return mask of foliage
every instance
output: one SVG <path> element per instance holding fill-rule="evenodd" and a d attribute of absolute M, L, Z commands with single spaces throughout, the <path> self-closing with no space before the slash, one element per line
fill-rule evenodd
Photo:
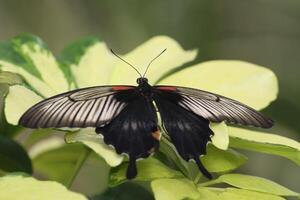
<path fill-rule="evenodd" d="M 72 200 L 86 200 L 88 199 L 81 194 L 78 194 L 74 192 L 69 191 L 62 185 L 56 182 L 50 181 L 40 181 L 28 176 L 17 174 L 11 174 L 0 178 L 0 199 L 4 199 L 15 200 L 19 199 L 28 200 L 40 199 L 49 200 L 57 199 Z"/>
<path fill-rule="evenodd" d="M 135 188 L 146 188 L 151 190 L 156 199 L 254 199 L 282 199 L 286 196 L 299 196 L 299 194 L 268 180 L 262 178 L 240 174 L 230 174 L 233 170 L 237 169 L 247 161 L 247 157 L 236 151 L 236 148 L 282 156 L 300 165 L 300 144 L 293 140 L 276 135 L 242 128 L 228 126 L 224 123 L 210 125 L 215 133 L 212 143 L 208 145 L 208 154 L 200 158 L 209 171 L 213 172 L 215 179 L 208 181 L 201 174 L 194 163 L 182 160 L 169 140 L 163 135 L 159 151 L 155 156 L 138 162 L 139 174 L 133 182 Z M 16 125 L 21 115 L 32 105 L 44 98 L 73 89 L 97 85 L 116 84 L 135 84 L 136 73 L 111 54 L 105 43 L 95 38 L 87 38 L 72 44 L 63 51 L 62 56 L 56 59 L 48 49 L 45 43 L 35 36 L 29 35 L 20 35 L 0 45 L 0 83 L 10 88 L 6 92 L 4 111 L 7 122 L 12 125 Z M 23 140 L 21 145 L 15 142 L 13 137 L 17 133 L 9 134 L 15 129 L 5 129 L 5 136 L 0 136 L 0 172 L 5 176 L 0 179 L 0 197 L 8 197 L 12 199 L 23 193 L 29 198 L 31 194 L 38 198 L 53 194 L 56 198 L 66 195 L 63 199 L 72 198 L 85 199 L 85 197 L 66 190 L 60 183 L 70 187 L 83 164 L 92 151 L 98 155 L 98 159 L 104 159 L 107 165 L 112 167 L 109 174 L 108 191 L 98 197 L 110 199 L 110 195 L 114 195 L 112 191 L 118 191 L 127 181 L 125 177 L 125 171 L 127 164 L 127 158 L 115 153 L 114 149 L 105 145 L 102 139 L 92 129 L 64 129 L 54 130 L 48 129 L 35 131 L 27 139 Z M 276 77 L 273 72 L 264 67 L 242 61 L 228 60 L 209 61 L 184 68 L 179 68 L 185 63 L 192 61 L 197 54 L 196 50 L 186 51 L 174 40 L 165 36 L 158 36 L 151 39 L 124 56 L 128 60 L 133 61 L 135 65 L 142 72 L 148 62 L 144 55 L 151 58 L 155 56 L 163 49 L 167 47 L 168 51 L 152 67 L 147 75 L 150 83 L 181 85 L 206 90 L 236 99 L 258 110 L 263 109 L 276 99 L 278 91 L 278 85 Z M 47 179 L 59 182 L 39 181 L 31 177 L 9 174 L 9 172 L 22 171 L 32 175 L 31 165 L 35 166 L 33 176 L 40 174 Z M 13 192 L 12 184 L 18 184 L 19 193 Z M 221 187 L 210 187 L 220 183 Z M 32 193 L 36 188 L 40 193 Z M 24 129 L 18 132 L 25 132 L 30 130 Z M 63 144 L 63 135 L 67 144 Z M 20 146 L 26 146 L 26 150 Z"/>

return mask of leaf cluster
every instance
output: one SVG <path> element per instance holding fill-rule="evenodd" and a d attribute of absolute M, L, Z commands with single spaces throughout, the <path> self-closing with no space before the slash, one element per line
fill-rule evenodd
<path fill-rule="evenodd" d="M 59 129 L 29 130 L 17 126 L 18 119 L 28 108 L 44 98 L 73 89 L 97 85 L 120 84 L 135 84 L 136 74 L 112 55 L 104 42 L 96 38 L 86 38 L 65 48 L 60 57 L 55 58 L 42 40 L 32 35 L 21 35 L 0 44 L 0 86 L 2 111 L 1 120 L 0 147 L 0 199 L 16 199 L 21 195 L 23 199 L 42 199 L 86 199 L 88 198 L 65 188 L 75 188 L 77 174 L 81 175 L 85 181 L 99 179 L 101 186 L 97 185 L 92 193 L 99 193 L 91 199 L 137 199 L 141 196 L 158 199 L 207 199 L 211 200 L 244 199 L 283 199 L 290 196 L 299 196 L 299 194 L 269 180 L 259 177 L 233 173 L 237 169 L 247 162 L 247 157 L 237 150 L 242 149 L 285 157 L 300 166 L 300 145 L 297 141 L 274 134 L 263 132 L 259 130 L 228 126 L 224 123 L 210 125 L 215 134 L 207 148 L 207 155 L 200 157 L 207 169 L 214 174 L 215 179 L 209 181 L 200 173 L 194 163 L 182 160 L 164 133 L 162 138 L 159 151 L 154 156 L 138 162 L 139 175 L 129 184 L 125 177 L 125 172 L 127 165 L 127 158 L 115 153 L 114 149 L 104 144 L 102 138 L 92 129 Z M 269 69 L 250 63 L 233 60 L 220 60 L 201 63 L 182 69 L 182 65 L 193 60 L 197 54 L 196 50 L 186 51 L 174 40 L 165 36 L 158 36 L 151 39 L 124 56 L 128 60 L 133 61 L 141 72 L 149 61 L 144 56 L 151 58 L 167 46 L 168 50 L 149 71 L 148 78 L 152 84 L 168 84 L 186 86 L 211 91 L 240 101 L 258 110 L 263 109 L 276 99 L 278 88 L 276 76 Z M 131 194 L 133 190 L 142 191 L 135 194 Z M 45 179 L 48 181 L 41 181 L 37 179 Z M 130 194 L 123 192 L 130 190 Z M 89 185 L 88 181 L 83 183 Z"/>

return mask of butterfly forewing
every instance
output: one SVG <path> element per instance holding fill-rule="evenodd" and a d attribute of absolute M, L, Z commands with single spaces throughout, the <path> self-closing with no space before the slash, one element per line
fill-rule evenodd
<path fill-rule="evenodd" d="M 260 113 L 253 109 L 239 102 L 229 98 L 201 90 L 191 88 L 172 86 L 155 86 L 154 88 L 160 92 L 167 93 L 175 93 L 179 94 L 176 104 L 181 107 L 196 114 L 205 118 L 213 122 L 220 122 L 225 121 L 229 123 L 245 125 L 250 125 L 258 127 L 268 128 L 272 126 L 273 122 L 271 119 L 267 118 Z"/>
<path fill-rule="evenodd" d="M 80 89 L 64 93 L 44 100 L 32 107 L 23 114 L 19 121 L 20 125 L 31 128 L 66 127 L 100 127 L 110 122 L 114 117 L 118 115 L 123 108 L 127 105 L 127 102 L 116 98 L 116 95 L 120 93 L 126 93 L 125 96 L 128 96 L 135 91 L 133 86 L 101 86 L 97 87 L 93 87 Z"/>

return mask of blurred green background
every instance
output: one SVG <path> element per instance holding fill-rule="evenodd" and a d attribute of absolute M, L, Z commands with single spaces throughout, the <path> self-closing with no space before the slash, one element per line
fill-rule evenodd
<path fill-rule="evenodd" d="M 270 132 L 281 134 L 300 141 L 300 122 L 299 118 L 300 110 L 300 85 L 299 81 L 300 75 L 300 1 L 296 0 L 229 0 L 225 1 L 211 0 L 155 0 L 151 1 L 131 0 L 124 1 L 108 0 L 29 0 L 25 1 L 11 0 L 0 0 L 0 42 L 24 32 L 32 33 L 42 38 L 57 56 L 67 44 L 87 36 L 96 36 L 107 42 L 110 47 L 121 53 L 126 53 L 153 36 L 162 34 L 170 36 L 177 40 L 186 49 L 198 49 L 199 54 L 194 63 L 216 59 L 234 59 L 247 61 L 268 67 L 275 72 L 279 80 L 280 93 L 277 101 L 263 111 L 275 120 L 276 125 Z M 245 152 L 249 157 L 249 161 L 240 171 L 268 178 L 300 192 L 300 168 L 293 163 L 285 159 L 268 155 Z M 73 189 L 87 188 L 90 183 L 77 181 Z M 148 59 L 146 54 L 144 59 Z M 2 126 L 1 131 L 5 131 Z M 98 173 L 94 169 L 93 173 Z"/>

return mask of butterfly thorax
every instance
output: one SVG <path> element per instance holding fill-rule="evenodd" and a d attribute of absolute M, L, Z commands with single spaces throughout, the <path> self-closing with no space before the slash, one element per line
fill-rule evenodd
<path fill-rule="evenodd" d="M 137 87 L 139 92 L 144 96 L 150 99 L 152 98 L 152 86 L 148 83 L 148 79 L 143 77 L 141 77 L 137 79 L 138 87 Z"/>

